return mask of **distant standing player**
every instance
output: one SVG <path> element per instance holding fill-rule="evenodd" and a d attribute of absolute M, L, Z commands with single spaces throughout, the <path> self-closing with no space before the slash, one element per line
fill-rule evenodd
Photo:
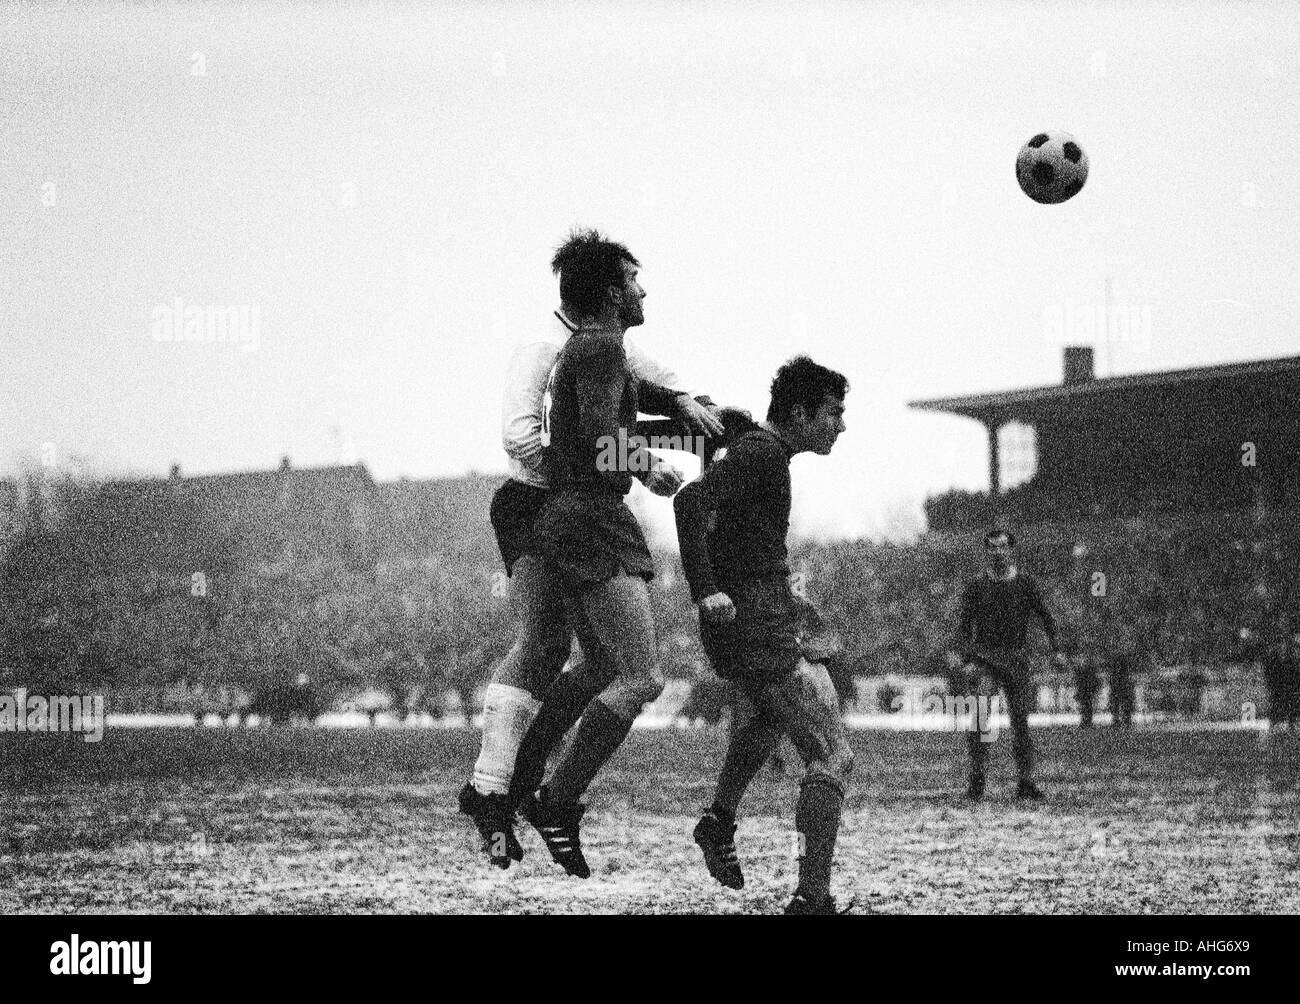
<path fill-rule="evenodd" d="M 710 874 L 726 887 L 740 888 L 744 882 L 734 842 L 736 811 L 748 785 L 773 752 L 782 734 L 788 734 L 807 767 L 794 817 L 800 841 L 799 884 L 786 914 L 836 914 L 830 887 L 833 853 L 853 757 L 844 731 L 837 694 L 824 664 L 802 659 L 799 644 L 802 613 L 789 587 L 786 539 L 791 507 L 790 459 L 801 451 L 828 455 L 845 426 L 842 418 L 847 380 L 803 355 L 782 366 L 773 381 L 767 421 L 736 436 L 725 455 L 679 493 L 674 503 L 682 563 L 700 618 L 701 641 L 717 675 L 733 681 L 735 696 L 730 740 L 713 802 L 693 831 Z"/>
<path fill-rule="evenodd" d="M 1021 573 L 1013 561 L 1015 538 L 1007 529 L 990 529 L 983 539 L 989 567 L 965 587 L 956 644 L 949 654 L 950 667 L 967 667 L 954 678 L 954 690 L 973 691 L 983 700 L 996 695 L 999 687 L 1006 696 L 1013 737 L 1013 751 L 1018 773 L 1017 798 L 1041 800 L 1044 796 L 1033 780 L 1033 749 L 1027 718 L 1034 701 L 1033 671 L 1023 651 L 1030 615 L 1040 618 L 1059 669 L 1067 663 L 1058 643 L 1055 621 L 1045 605 L 1035 579 Z M 972 727 L 967 734 L 970 763 L 968 795 L 978 801 L 985 793 L 988 746 L 985 732 Z"/>

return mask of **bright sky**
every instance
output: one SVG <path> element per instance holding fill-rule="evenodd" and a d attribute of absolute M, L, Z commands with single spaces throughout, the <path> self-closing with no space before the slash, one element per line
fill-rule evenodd
<path fill-rule="evenodd" d="M 1101 342 L 1095 317 L 1112 276 L 1112 305 L 1134 319 L 1097 368 L 1119 374 L 1296 354 L 1300 319 L 1300 34 L 1292 5 L 779 4 L 739 3 L 348 5 L 4 5 L 0 17 L 0 473 L 12 474 L 50 449 L 110 473 L 208 472 L 361 459 L 378 479 L 505 470 L 498 437 L 501 379 L 512 346 L 545 326 L 557 297 L 547 261 L 572 224 L 598 225 L 642 259 L 647 322 L 633 337 L 705 392 L 761 413 L 774 368 L 800 350 L 850 376 L 846 432 L 832 457 L 795 460 L 796 528 L 819 534 L 879 534 L 913 520 L 926 493 L 986 485 L 983 429 L 968 420 L 909 412 L 907 400 L 1060 382 L 1062 342 Z M 1071 203 L 1040 207 L 1018 191 L 1012 166 L 1020 145 L 1047 128 L 1071 131 L 1090 156 L 1091 178 Z M 256 345 L 157 341 L 155 327 L 179 297 L 183 306 L 241 307 L 258 321 Z M 661 526 L 670 504 L 649 502 Z"/>

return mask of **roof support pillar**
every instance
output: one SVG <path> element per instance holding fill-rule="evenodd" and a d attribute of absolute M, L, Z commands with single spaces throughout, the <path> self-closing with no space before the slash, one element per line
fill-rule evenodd
<path fill-rule="evenodd" d="M 999 439 L 1000 421 L 996 419 L 988 419 L 985 424 L 988 437 L 989 477 L 989 496 L 991 501 L 996 499 L 1000 494 L 1000 456 Z"/>

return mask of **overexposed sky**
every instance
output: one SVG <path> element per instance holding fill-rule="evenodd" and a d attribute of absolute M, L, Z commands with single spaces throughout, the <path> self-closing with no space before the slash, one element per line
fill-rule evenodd
<path fill-rule="evenodd" d="M 113 473 L 205 472 L 362 459 L 378 479 L 505 470 L 499 440 L 500 380 L 512 347 L 546 324 L 556 299 L 550 252 L 573 224 L 597 225 L 642 260 L 647 322 L 633 337 L 715 398 L 762 412 L 774 368 L 800 350 L 850 376 L 846 432 L 832 457 L 795 460 L 796 527 L 819 535 L 876 533 L 908 522 L 927 493 L 986 484 L 984 435 L 972 421 L 908 411 L 907 400 L 1059 382 L 1064 341 L 1099 344 L 1106 277 L 1125 323 L 1098 369 L 1119 374 L 1300 353 L 1300 30 L 1291 4 L 797 4 L 737 3 L 38 5 L 0 5 L 0 473 L 51 450 Z M 1071 203 L 1041 207 L 1019 193 L 1012 168 L 1021 143 L 1047 128 L 1071 131 L 1090 156 L 1091 178 Z M 158 341 L 155 309 L 181 304 L 240 308 L 259 319 L 255 345 Z M 661 526 L 670 503 L 647 502 Z"/>

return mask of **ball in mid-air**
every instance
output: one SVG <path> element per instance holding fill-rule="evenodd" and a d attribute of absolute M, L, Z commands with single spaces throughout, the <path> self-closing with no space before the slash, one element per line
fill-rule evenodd
<path fill-rule="evenodd" d="M 1016 176 L 1022 190 L 1036 202 L 1047 204 L 1061 203 L 1071 198 L 1081 190 L 1088 176 L 1088 158 L 1073 136 L 1065 132 L 1053 131 L 1036 134 L 1021 148 L 1016 161 Z"/>

